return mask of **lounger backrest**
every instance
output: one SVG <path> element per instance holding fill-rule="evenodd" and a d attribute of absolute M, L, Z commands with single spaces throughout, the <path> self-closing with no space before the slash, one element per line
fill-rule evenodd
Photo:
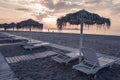
<path fill-rule="evenodd" d="M 85 60 L 90 64 L 93 65 L 96 63 L 97 63 L 96 66 L 99 66 L 98 57 L 97 59 L 96 51 L 90 48 L 81 48 L 81 51 Z"/>

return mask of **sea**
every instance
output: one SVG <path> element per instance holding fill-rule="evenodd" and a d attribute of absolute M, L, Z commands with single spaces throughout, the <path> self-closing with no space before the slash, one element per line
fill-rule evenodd
<path fill-rule="evenodd" d="M 110 29 L 112 28 L 108 29 L 104 28 L 106 29 L 98 28 L 100 29 L 96 28 L 84 28 L 83 33 L 86 34 L 92 34 L 103 35 L 107 35 L 120 36 L 120 28 L 118 29 Z M 55 28 L 48 28 L 50 29 L 46 28 L 41 30 L 36 28 L 32 28 L 31 31 L 37 32 L 48 32 L 55 33 L 53 32 L 57 33 L 55 32 L 60 33 L 67 33 L 80 34 L 80 29 L 78 28 L 66 28 L 62 30 L 59 30 Z M 15 31 L 29 31 L 31 30 L 27 29 L 23 28 L 25 29 L 17 29 L 19 30 L 15 29 L 13 30 Z M 8 29 L 8 30 L 13 31 L 12 29 Z M 2 28 L 2 30 L 3 30 L 3 29 Z"/>

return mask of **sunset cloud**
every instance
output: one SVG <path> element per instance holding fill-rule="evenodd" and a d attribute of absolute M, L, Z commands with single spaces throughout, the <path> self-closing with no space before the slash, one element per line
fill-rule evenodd
<path fill-rule="evenodd" d="M 82 9 L 85 9 L 89 11 L 97 13 L 103 16 L 112 18 L 113 22 L 114 21 L 118 20 L 113 18 L 115 17 L 119 18 L 120 16 L 120 0 L 0 0 L 0 6 L 1 10 L 7 11 L 8 14 L 14 12 L 18 14 L 11 16 L 13 17 L 19 15 L 24 15 L 23 19 L 24 18 L 33 18 L 40 21 L 41 22 L 45 20 L 46 19 L 50 18 L 49 20 L 54 18 L 54 20 L 58 18 L 59 17 L 71 12 L 75 12 Z M 4 12 L 0 11 L 1 14 L 4 14 L 2 13 Z M 7 16 L 6 18 L 8 18 Z M 54 23 L 55 25 L 55 22 Z"/>
<path fill-rule="evenodd" d="M 15 10 L 21 11 L 30 12 L 32 10 L 25 8 L 16 8 Z"/>

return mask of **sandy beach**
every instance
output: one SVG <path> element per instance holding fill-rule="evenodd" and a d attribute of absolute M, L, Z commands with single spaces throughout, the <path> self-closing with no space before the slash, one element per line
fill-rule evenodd
<path fill-rule="evenodd" d="M 17 77 L 21 80 L 90 80 L 90 76 L 87 75 L 72 69 L 72 65 L 74 65 L 78 63 L 78 59 L 67 66 L 60 64 L 59 64 L 51 59 L 51 56 L 48 57 L 32 60 L 26 61 L 22 61 L 18 63 L 10 64 L 9 64 L 11 68 L 14 72 Z M 84 35 L 83 46 L 86 47 L 92 48 L 99 52 L 103 54 L 106 54 L 118 57 L 120 57 L 120 36 L 115 36 L 97 35 L 90 35 L 86 34 Z M 52 43 L 66 46 L 75 48 L 79 48 L 79 43 L 80 35 L 78 34 L 71 34 L 59 33 L 35 32 L 31 32 L 33 33 L 27 32 L 20 31 L 16 32 L 9 32 L 9 33 L 22 36 L 31 38 L 31 34 L 32 36 L 32 38 L 35 39 Z M 120 78 L 120 65 L 114 65 L 111 69 L 107 68 L 100 70 L 97 74 L 97 80 L 119 80 Z M 13 48 L 15 49 L 15 47 L 13 47 L 10 48 L 9 46 L 5 47 L 0 48 L 2 52 L 3 51 L 4 53 L 4 49 L 11 48 L 7 51 L 6 52 L 6 53 L 10 51 L 9 50 L 13 50 Z M 19 47 L 16 47 L 16 48 L 15 52 L 12 52 L 14 55 L 15 53 L 16 52 L 17 55 L 17 50 L 20 52 L 21 49 L 16 49 Z M 7 57 L 10 54 L 6 54 Z M 23 51 L 23 55 L 25 52 L 26 51 Z"/>
<path fill-rule="evenodd" d="M 85 47 L 92 48 L 101 53 L 110 55 L 120 57 L 120 36 L 116 36 L 104 35 L 96 35 L 84 34 L 83 41 L 83 46 Z M 31 38 L 38 40 L 45 41 L 51 43 L 57 44 L 70 47 L 77 48 L 79 49 L 79 45 L 80 35 L 78 34 L 73 34 L 61 33 L 57 33 L 41 32 L 34 32 L 30 33 L 30 32 L 19 31 L 17 32 L 9 32 L 13 34 L 22 36 Z M 32 34 L 32 37 L 31 36 Z"/>
<path fill-rule="evenodd" d="M 120 23 L 120 0 L 0 0 L 0 80 L 120 80 Z"/>

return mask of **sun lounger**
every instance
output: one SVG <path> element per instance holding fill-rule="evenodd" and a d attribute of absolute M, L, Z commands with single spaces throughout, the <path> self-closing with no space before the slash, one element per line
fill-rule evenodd
<path fill-rule="evenodd" d="M 47 46 L 49 44 L 45 42 L 41 43 L 30 43 L 23 45 L 23 48 L 26 49 L 32 50 L 32 49 L 43 46 Z"/>
<path fill-rule="evenodd" d="M 63 63 L 67 64 L 72 61 L 79 58 L 79 52 L 73 52 L 69 53 L 65 53 L 67 54 L 61 53 L 57 54 L 57 55 L 52 57 L 53 60 L 59 63 Z M 102 56 L 106 57 L 104 56 L 114 59 L 119 59 L 117 57 L 109 56 L 110 55 L 105 55 L 100 53 L 96 53 L 97 57 L 104 57 Z M 83 55 L 81 55 L 81 60 L 83 57 Z"/>
<path fill-rule="evenodd" d="M 97 52 L 92 49 L 87 48 L 83 48 L 81 49 L 84 59 L 78 64 L 73 66 L 73 69 L 75 69 L 79 71 L 83 72 L 87 74 L 95 74 L 96 73 L 101 69 L 105 67 L 107 67 L 113 65 L 113 63 L 116 63 L 114 62 L 118 60 L 116 59 L 115 59 L 105 56 L 100 56 L 98 57 L 96 53 Z"/>
<path fill-rule="evenodd" d="M 67 64 L 71 61 L 77 59 L 78 59 L 79 53 L 80 52 L 71 52 L 73 53 L 69 53 L 63 54 L 65 53 L 60 53 L 57 55 L 52 57 L 53 60 L 59 63 L 63 63 Z"/>
<path fill-rule="evenodd" d="M 0 36 L 0 40 L 11 40 L 15 37 L 11 36 L 2 36 L 1 38 Z"/>

